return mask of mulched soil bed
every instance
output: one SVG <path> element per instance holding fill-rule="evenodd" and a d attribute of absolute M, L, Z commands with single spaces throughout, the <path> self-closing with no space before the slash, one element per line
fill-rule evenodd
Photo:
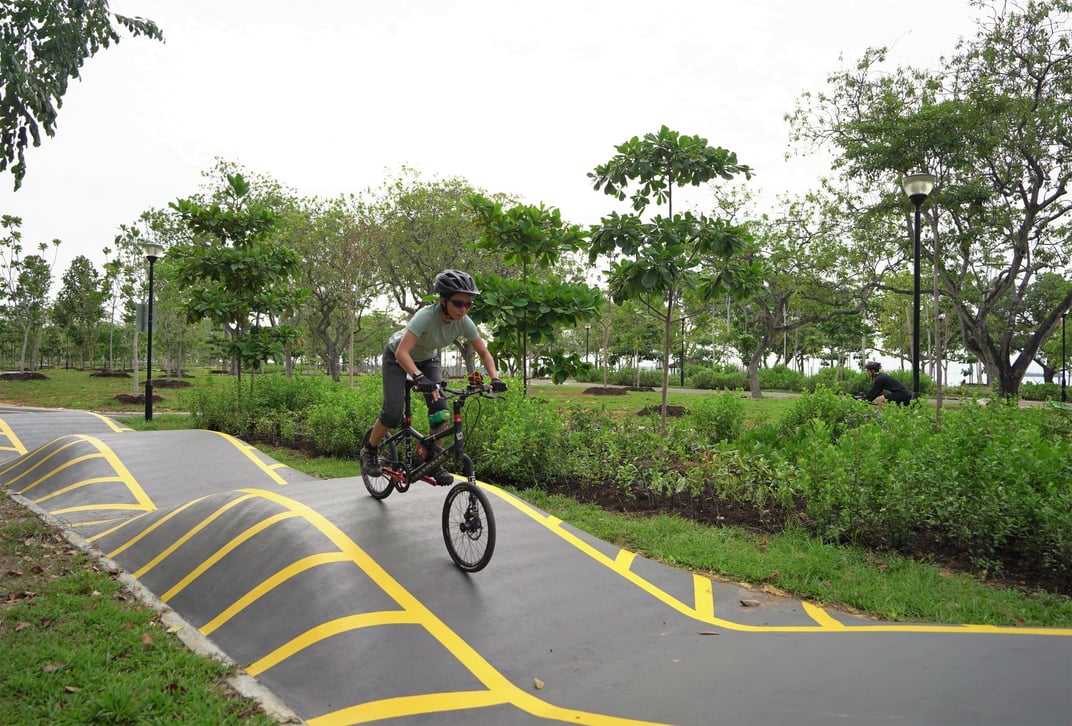
<path fill-rule="evenodd" d="M 21 372 L 11 372 L 0 374 L 0 380 L 17 381 L 42 380 L 49 380 L 46 375 L 36 372 L 30 372 L 25 371 Z"/>

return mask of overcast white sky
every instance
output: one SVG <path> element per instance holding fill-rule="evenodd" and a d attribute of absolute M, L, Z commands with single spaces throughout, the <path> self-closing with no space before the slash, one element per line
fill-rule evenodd
<path fill-rule="evenodd" d="M 821 90 L 829 73 L 854 62 L 870 46 L 890 46 L 892 64 L 936 67 L 940 57 L 952 55 L 957 39 L 976 33 L 968 0 L 758 0 L 750 3 L 722 0 L 377 0 L 111 0 L 112 11 L 154 19 L 165 33 L 166 44 L 128 37 L 89 60 L 63 100 L 56 137 L 28 151 L 28 173 L 21 190 L 13 193 L 10 173 L 0 177 L 0 212 L 21 216 L 26 244 L 62 239 L 55 275 L 59 278 L 76 255 L 85 254 L 99 266 L 120 225 L 197 191 L 217 155 L 275 179 L 303 195 L 332 196 L 374 188 L 405 163 L 428 177 L 462 176 L 477 187 L 560 208 L 567 220 L 587 226 L 614 207 L 611 199 L 592 190 L 585 174 L 613 156 L 615 144 L 666 126 L 732 150 L 758 173 L 753 184 L 767 197 L 798 191 L 827 170 L 820 158 L 784 163 L 789 133 L 783 118 L 803 92 Z"/>

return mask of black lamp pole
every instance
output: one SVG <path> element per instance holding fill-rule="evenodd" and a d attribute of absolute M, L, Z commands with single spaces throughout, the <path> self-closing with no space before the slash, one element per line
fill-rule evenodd
<path fill-rule="evenodd" d="M 921 206 L 933 189 L 936 180 L 933 175 L 920 173 L 906 176 L 902 181 L 903 190 L 914 205 L 915 212 L 913 261 L 913 301 L 912 366 L 913 396 L 919 399 L 920 391 L 920 258 L 921 236 Z"/>
<path fill-rule="evenodd" d="M 681 323 L 681 358 L 680 381 L 680 385 L 683 389 L 685 385 L 685 358 L 686 354 L 685 335 L 685 319 L 683 315 Z"/>
<path fill-rule="evenodd" d="M 148 277 L 148 299 L 146 320 L 147 334 L 147 355 L 145 389 L 145 421 L 151 421 L 153 417 L 152 404 L 152 376 L 151 372 L 152 364 L 153 316 L 154 281 L 154 263 L 163 253 L 163 246 L 152 243 L 144 243 L 142 249 L 149 264 Z"/>
<path fill-rule="evenodd" d="M 1065 320 L 1068 312 L 1066 309 L 1062 314 L 1062 324 L 1061 328 L 1062 336 L 1061 359 L 1062 359 L 1061 388 L 1061 399 L 1063 403 L 1067 400 L 1066 393 L 1066 367 L 1066 349 Z"/>

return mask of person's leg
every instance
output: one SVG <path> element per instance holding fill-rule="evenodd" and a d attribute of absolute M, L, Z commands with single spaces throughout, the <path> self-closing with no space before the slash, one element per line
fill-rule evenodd
<path fill-rule="evenodd" d="M 879 410 L 883 409 L 886 403 L 886 398 L 884 395 L 880 395 L 875 398 L 873 402 L 878 406 Z"/>
<path fill-rule="evenodd" d="M 437 401 L 433 401 L 431 395 L 424 395 L 430 421 L 430 434 L 439 434 L 453 423 L 450 419 L 433 424 L 432 419 L 438 411 L 447 411 L 447 403 L 441 398 Z M 423 374 L 431 380 L 438 383 L 442 382 L 442 377 L 439 359 L 435 358 L 418 363 L 418 366 Z M 454 477 L 442 465 L 429 472 L 439 486 L 447 486 L 454 483 Z"/>
<path fill-rule="evenodd" d="M 383 399 L 381 412 L 373 424 L 367 444 L 363 445 L 360 454 L 362 471 L 369 476 L 382 476 L 382 469 L 379 463 L 378 448 L 381 441 L 391 428 L 398 425 L 401 419 L 405 392 L 405 374 L 395 360 L 394 356 L 388 349 L 383 355 L 381 369 L 382 373 Z"/>

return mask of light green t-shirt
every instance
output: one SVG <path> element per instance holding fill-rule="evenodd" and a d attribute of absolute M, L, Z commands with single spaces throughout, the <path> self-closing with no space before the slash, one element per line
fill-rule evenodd
<path fill-rule="evenodd" d="M 481 337 L 475 324 L 467 315 L 456 321 L 444 322 L 440 314 L 440 304 L 434 304 L 422 308 L 415 313 L 408 323 L 405 329 L 397 331 L 388 340 L 387 347 L 394 353 L 406 330 L 411 331 L 418 339 L 411 350 L 411 356 L 416 363 L 435 357 L 439 349 L 448 346 L 460 337 L 464 337 L 467 341 L 471 342 Z"/>

